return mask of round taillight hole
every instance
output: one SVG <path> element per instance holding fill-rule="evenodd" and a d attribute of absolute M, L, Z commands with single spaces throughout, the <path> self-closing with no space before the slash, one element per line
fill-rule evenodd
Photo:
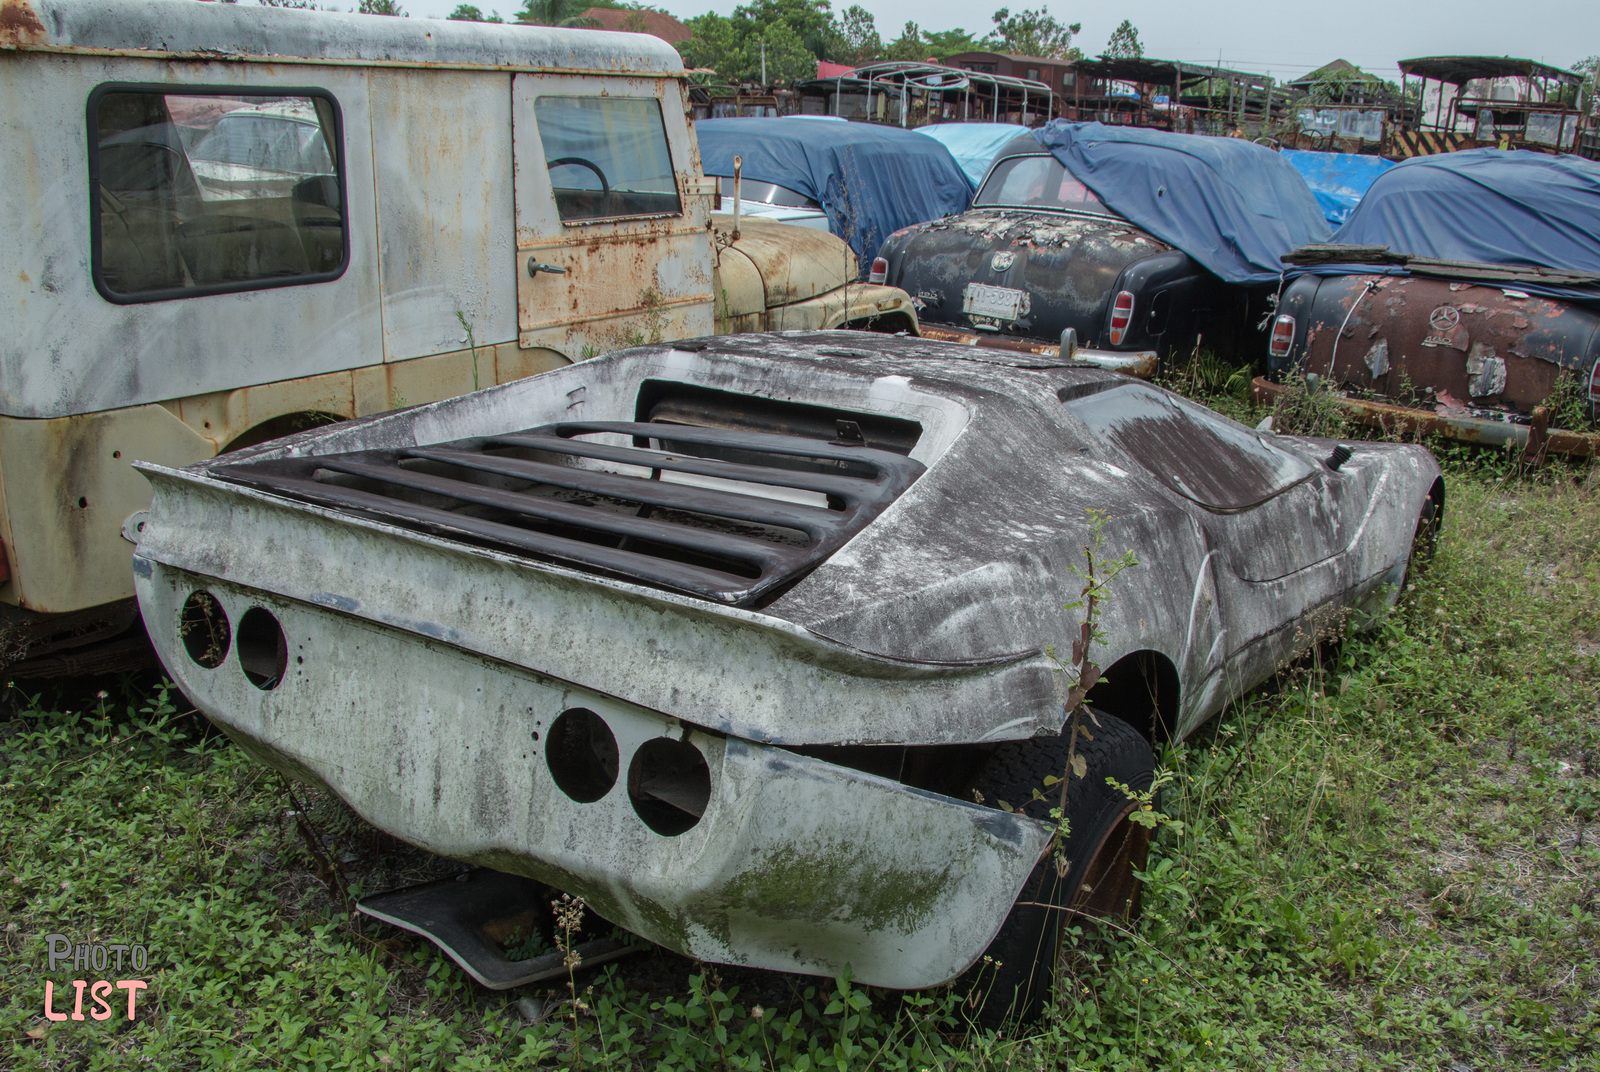
<path fill-rule="evenodd" d="M 710 772 L 705 758 L 697 748 L 686 741 L 662 737 L 647 742 L 637 750 L 631 762 L 628 778 L 629 797 L 637 814 L 654 831 L 665 836 L 678 836 L 696 825 L 705 812 L 710 796 Z"/>
<path fill-rule="evenodd" d="M 619 768 L 619 753 L 614 735 L 601 717 L 588 709 L 574 708 L 563 712 L 550 727 L 546 740 L 546 762 L 556 784 L 567 796 L 580 803 L 594 802 L 605 796 L 616 782 Z"/>
<path fill-rule="evenodd" d="M 287 645 L 281 626 L 271 613 L 260 607 L 252 607 L 241 618 L 237 633 L 237 647 L 240 666 L 251 684 L 262 690 L 272 690 L 279 685 L 287 666 Z"/>
<path fill-rule="evenodd" d="M 200 590 L 192 593 L 185 602 L 180 612 L 179 631 L 185 650 L 195 663 L 207 669 L 214 669 L 222 663 L 228 654 L 231 638 L 230 624 L 225 611 L 218 600 L 209 592 Z"/>

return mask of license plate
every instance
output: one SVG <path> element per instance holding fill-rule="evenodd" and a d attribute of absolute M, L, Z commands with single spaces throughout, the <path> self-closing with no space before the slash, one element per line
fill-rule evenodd
<path fill-rule="evenodd" d="M 995 318 L 1004 321 L 1014 321 L 1020 316 L 1024 306 L 1025 292 L 1017 289 L 1001 287 L 972 282 L 965 287 L 962 311 L 970 315 Z"/>

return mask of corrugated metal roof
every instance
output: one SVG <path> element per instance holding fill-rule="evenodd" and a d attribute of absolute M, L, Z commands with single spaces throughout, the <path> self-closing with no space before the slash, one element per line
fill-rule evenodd
<path fill-rule="evenodd" d="M 323 62 L 409 66 L 615 72 L 651 75 L 681 75 L 682 63 L 673 47 L 653 36 L 601 31 L 360 15 L 178 0 L 0 0 L 0 50 L 23 50 L 158 53 L 180 56 L 285 62 Z"/>

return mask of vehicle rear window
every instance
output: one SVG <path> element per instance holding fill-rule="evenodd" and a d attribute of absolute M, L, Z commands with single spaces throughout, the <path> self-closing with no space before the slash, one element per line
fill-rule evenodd
<path fill-rule="evenodd" d="M 1308 461 L 1273 446 L 1257 432 L 1205 408 L 1148 385 L 1130 383 L 1067 401 L 1066 408 L 1102 437 L 1120 455 L 1132 461 L 1176 493 L 1208 509 L 1221 512 L 1241 510 L 1262 503 L 1309 477 L 1314 472 Z"/>
<path fill-rule="evenodd" d="M 257 93 L 235 89 L 171 92 L 164 88 L 109 86 L 95 91 L 89 105 L 94 279 L 102 295 L 115 302 L 149 301 L 333 279 L 342 273 L 348 258 L 338 111 L 332 96 L 317 90 Z"/>
<path fill-rule="evenodd" d="M 535 100 L 534 111 L 560 219 L 568 223 L 612 218 L 681 214 L 681 207 L 659 102 L 653 99 L 546 96 Z"/>
<path fill-rule="evenodd" d="M 1060 208 L 1111 215 L 1113 214 L 1089 189 L 1071 175 L 1061 163 L 1050 155 L 1031 155 L 1008 158 L 995 165 L 973 201 L 976 207 L 1009 206 Z"/>

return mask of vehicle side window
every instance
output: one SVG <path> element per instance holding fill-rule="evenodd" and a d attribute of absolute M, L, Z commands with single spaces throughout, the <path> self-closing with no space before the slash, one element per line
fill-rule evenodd
<path fill-rule="evenodd" d="M 560 218 L 565 224 L 624 217 L 681 215 L 681 206 L 659 102 L 653 99 L 545 96 L 535 100 L 534 110 Z"/>
<path fill-rule="evenodd" d="M 975 206 L 1031 206 L 1072 209 L 1078 211 L 1111 214 L 1098 197 L 1076 178 L 1054 157 L 1046 155 L 1030 155 L 1009 158 L 997 164 L 974 199 Z"/>
<path fill-rule="evenodd" d="M 1125 384 L 1066 402 L 1068 410 L 1102 437 L 1109 446 L 1180 495 L 1208 509 L 1223 512 L 1250 508 L 1271 498 L 1310 476 L 1314 469 L 1305 459 L 1277 448 L 1254 431 L 1209 410 L 1147 385 Z"/>
<path fill-rule="evenodd" d="M 333 99 L 318 91 L 260 94 L 234 89 L 169 92 L 162 88 L 109 86 L 98 89 L 89 101 L 92 255 L 96 286 L 111 302 L 142 302 L 334 279 L 348 262 L 338 116 Z"/>

